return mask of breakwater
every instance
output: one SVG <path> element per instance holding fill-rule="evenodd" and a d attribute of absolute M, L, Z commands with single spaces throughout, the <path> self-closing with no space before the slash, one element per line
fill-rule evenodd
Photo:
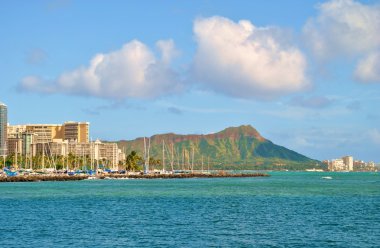
<path fill-rule="evenodd" d="M 179 174 L 101 174 L 96 176 L 82 175 L 72 175 L 74 176 L 66 175 L 21 175 L 9 177 L 0 177 L 0 182 L 27 182 L 50 181 L 75 181 L 89 179 L 152 179 L 166 179 L 205 178 L 223 178 L 234 177 L 232 178 L 241 177 L 267 177 L 270 175 L 263 173 L 235 174 L 225 173 L 212 174 L 190 173 L 181 173 Z"/>
<path fill-rule="evenodd" d="M 65 175 L 17 175 L 19 176 L 15 176 L 7 177 L 9 176 L 1 177 L 0 178 L 0 182 L 30 182 L 49 181 L 77 181 L 86 179 L 89 177 L 86 175 L 77 175 L 73 176 Z"/>
<path fill-rule="evenodd" d="M 134 174 L 132 175 L 114 174 L 97 176 L 101 179 L 114 178 L 116 179 L 121 178 L 142 179 L 168 179 L 189 178 L 218 178 L 239 177 L 266 177 L 270 175 L 263 173 L 253 173 L 245 174 L 241 173 L 237 174 L 225 173 L 210 174 L 194 173 L 181 173 L 177 174 Z"/>

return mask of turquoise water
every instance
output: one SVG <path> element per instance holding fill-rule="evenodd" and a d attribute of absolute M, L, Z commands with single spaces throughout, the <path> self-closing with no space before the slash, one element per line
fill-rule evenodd
<path fill-rule="evenodd" d="M 7 183 L 0 184 L 0 247 L 173 247 L 346 247 L 380 247 L 380 173 L 370 173 L 272 172 L 270 178 L 238 178 L 143 180 L 101 180 L 69 182 Z M 324 176 L 332 176 L 332 180 L 321 179 Z"/>

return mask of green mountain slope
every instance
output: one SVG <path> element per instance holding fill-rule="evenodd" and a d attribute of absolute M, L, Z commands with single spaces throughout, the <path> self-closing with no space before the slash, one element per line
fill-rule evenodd
<path fill-rule="evenodd" d="M 156 159 L 163 160 L 163 147 L 164 145 L 165 167 L 170 168 L 172 160 L 174 169 L 188 168 L 192 163 L 196 169 L 202 168 L 202 160 L 204 168 L 208 167 L 218 169 L 293 169 L 322 168 L 320 162 L 309 158 L 305 156 L 281 146 L 275 144 L 261 136 L 258 131 L 248 124 L 247 126 L 231 127 L 217 133 L 204 135 L 179 135 L 171 133 L 167 134 L 154 135 L 150 139 L 150 155 Z M 128 154 L 135 149 L 142 157 L 144 146 L 144 138 L 138 138 L 131 141 L 118 141 L 119 148 L 123 149 Z M 162 167 L 162 164 L 157 167 Z M 148 144 L 148 137 L 146 141 Z"/>

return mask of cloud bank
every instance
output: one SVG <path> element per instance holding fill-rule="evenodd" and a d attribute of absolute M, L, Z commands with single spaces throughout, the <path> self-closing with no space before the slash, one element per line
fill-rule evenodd
<path fill-rule="evenodd" d="M 265 28 L 255 27 L 250 21 L 242 20 L 236 23 L 226 18 L 216 16 L 210 18 L 198 19 L 195 21 L 193 30 L 198 45 L 193 64 L 193 71 L 195 78 L 206 86 L 214 90 L 234 97 L 245 98 L 257 98 L 266 99 L 302 90 L 308 86 L 308 81 L 305 73 L 307 65 L 305 57 L 297 47 L 289 45 L 284 41 L 279 38 L 282 30 L 275 28 Z"/>
<path fill-rule="evenodd" d="M 312 50 L 315 56 L 321 59 L 329 58 L 341 55 L 345 56 L 350 55 L 355 55 L 365 53 L 377 48 L 380 44 L 380 10 L 379 6 L 372 6 L 366 5 L 350 0 L 333 0 L 319 5 L 319 15 L 315 18 L 309 19 L 304 28 L 304 34 L 306 35 L 307 43 Z"/>
<path fill-rule="evenodd" d="M 96 97 L 116 99 L 135 98 L 152 98 L 174 93 L 181 91 L 183 87 L 180 81 L 179 75 L 169 66 L 172 59 L 177 53 L 172 40 L 162 40 L 157 42 L 157 46 L 161 53 L 162 59 L 157 59 L 150 49 L 144 44 L 136 39 L 124 45 L 120 50 L 108 53 L 95 55 L 90 61 L 88 66 L 83 66 L 68 72 L 63 73 L 57 78 L 51 81 L 35 76 L 28 76 L 23 78 L 19 86 L 23 91 L 31 91 L 43 93 L 63 93 L 77 95 L 96 96 Z"/>
<path fill-rule="evenodd" d="M 190 73 L 180 75 L 170 66 L 173 59 L 179 54 L 172 40 L 160 40 L 155 44 L 160 53 L 157 57 L 148 46 L 137 40 L 124 44 L 119 50 L 95 55 L 86 65 L 63 73 L 53 80 L 31 75 L 24 77 L 19 85 L 20 90 L 50 94 L 55 93 L 98 97 L 119 100 L 130 98 L 155 98 L 182 92 L 185 86 L 181 78 L 189 78 L 207 90 L 218 92 L 231 97 L 251 99 L 271 99 L 301 91 L 310 87 L 307 72 L 308 67 L 305 55 L 295 44 L 288 40 L 288 32 L 278 27 L 258 27 L 246 20 L 235 22 L 224 17 L 216 16 L 208 18 L 199 18 L 194 21 L 193 30 L 197 45 L 191 68 Z M 317 60 L 323 62 L 336 58 L 351 58 L 358 63 L 353 74 L 356 80 L 365 83 L 380 82 L 380 5 L 367 5 L 351 0 L 332 0 L 319 5 L 317 16 L 309 19 L 302 30 L 305 43 Z M 315 108 L 328 106 L 330 102 L 325 98 L 301 99 L 293 99 L 292 104 Z M 32 56 L 32 61 L 39 61 L 42 56 L 37 53 Z"/>
<path fill-rule="evenodd" d="M 339 58 L 355 58 L 360 57 L 362 59 L 357 66 L 355 73 L 355 78 L 363 82 L 380 82 L 379 77 L 379 60 L 378 52 L 380 48 L 380 5 L 367 5 L 351 0 L 333 0 L 317 6 L 319 11 L 318 16 L 314 18 L 310 18 L 304 27 L 303 32 L 306 44 L 310 49 L 316 59 L 323 62 L 330 59 Z"/>

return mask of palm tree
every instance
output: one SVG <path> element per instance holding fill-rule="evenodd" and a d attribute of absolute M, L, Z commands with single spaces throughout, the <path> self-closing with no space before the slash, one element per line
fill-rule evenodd
<path fill-rule="evenodd" d="M 152 170 L 154 170 L 156 168 L 160 168 L 162 164 L 160 159 L 155 159 L 154 157 L 150 157 L 149 160 L 149 165 L 150 165 Z"/>
<path fill-rule="evenodd" d="M 129 171 L 133 171 L 141 169 L 140 166 L 143 160 L 142 160 L 141 156 L 138 155 L 136 151 L 133 151 L 127 156 L 126 161 L 126 170 Z"/>

